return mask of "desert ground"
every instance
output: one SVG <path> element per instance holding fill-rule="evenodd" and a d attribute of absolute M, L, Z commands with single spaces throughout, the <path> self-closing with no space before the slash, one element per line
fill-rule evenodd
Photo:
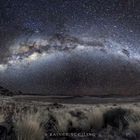
<path fill-rule="evenodd" d="M 140 100 L 140 96 L 139 95 L 137 96 L 109 96 L 107 95 L 103 96 L 42 96 L 26 95 L 21 95 L 19 96 L 14 96 L 10 98 L 8 99 L 10 99 L 17 102 L 31 102 L 35 103 L 33 102 L 44 103 L 53 103 L 51 102 L 56 103 L 54 102 L 65 104 L 91 104 L 89 105 L 100 104 L 119 103 L 123 104 L 124 103 L 134 103 L 138 102 L 139 104 Z"/>
<path fill-rule="evenodd" d="M 1 96 L 0 101 L 0 139 L 3 140 L 65 140 L 69 139 L 76 140 L 82 139 L 83 140 L 89 140 L 93 139 L 98 140 L 140 140 L 140 106 L 139 97 L 106 97 L 102 98 L 98 97 L 74 97 L 44 96 L 38 96 L 20 95 L 18 96 Z"/>

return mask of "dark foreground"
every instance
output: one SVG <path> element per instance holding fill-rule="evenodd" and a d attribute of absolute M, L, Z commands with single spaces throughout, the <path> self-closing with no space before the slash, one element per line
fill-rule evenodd
<path fill-rule="evenodd" d="M 94 140 L 92 139 L 99 140 L 140 140 L 140 107 L 139 98 L 129 97 L 125 98 L 115 97 L 102 98 L 96 97 L 62 97 L 26 96 L 15 96 L 11 97 L 1 97 L 0 102 L 0 140 Z"/>

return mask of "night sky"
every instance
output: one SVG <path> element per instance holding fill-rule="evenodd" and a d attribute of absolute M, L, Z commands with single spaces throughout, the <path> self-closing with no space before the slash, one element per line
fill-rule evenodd
<path fill-rule="evenodd" d="M 126 94 L 140 94 L 140 12 L 140 0 L 0 0 L 0 85 L 4 86 L 14 91 L 20 90 L 25 93 L 52 95 L 75 95 Z"/>

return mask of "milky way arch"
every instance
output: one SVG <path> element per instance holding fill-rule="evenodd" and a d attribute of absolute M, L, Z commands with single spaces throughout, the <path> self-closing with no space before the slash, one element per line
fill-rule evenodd
<path fill-rule="evenodd" d="M 52 36 L 42 37 L 34 37 L 28 40 L 24 41 L 21 39 L 14 44 L 13 43 L 9 49 L 9 56 L 5 58 L 5 61 L 1 62 L 0 67 L 0 74 L 1 82 L 9 87 L 14 90 L 21 90 L 26 93 L 31 93 L 51 95 L 53 94 L 62 95 L 86 95 L 115 94 L 139 94 L 140 80 L 139 73 L 140 75 L 140 56 L 138 52 L 134 50 L 126 44 L 116 42 L 111 39 L 103 39 L 85 38 L 75 37 L 68 35 L 56 34 Z"/>

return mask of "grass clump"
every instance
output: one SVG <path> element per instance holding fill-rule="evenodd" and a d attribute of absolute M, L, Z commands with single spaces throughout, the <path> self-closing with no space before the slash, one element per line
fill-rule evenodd
<path fill-rule="evenodd" d="M 42 128 L 41 128 L 39 119 L 37 114 L 25 114 L 27 115 L 23 115 L 23 117 L 15 123 L 15 127 L 17 138 L 17 140 L 43 140 L 44 138 L 44 133 Z"/>

